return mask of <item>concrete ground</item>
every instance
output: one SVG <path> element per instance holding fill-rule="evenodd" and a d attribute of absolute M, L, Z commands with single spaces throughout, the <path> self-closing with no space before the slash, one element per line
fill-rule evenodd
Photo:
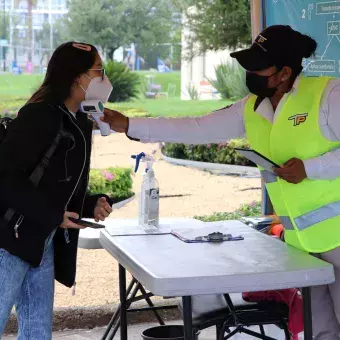
<path fill-rule="evenodd" d="M 53 340 L 57 339 L 64 340 L 99 340 L 103 335 L 105 331 L 105 328 L 99 328 L 91 330 L 79 330 L 65 331 L 57 332 L 53 334 Z M 141 324 L 130 325 L 128 329 L 128 334 L 129 340 L 141 340 L 141 334 L 145 329 L 158 325 L 153 323 L 143 323 Z M 266 326 L 265 329 L 267 335 L 272 337 L 278 340 L 285 340 L 283 332 L 274 326 Z M 198 340 L 215 340 L 216 338 L 215 331 L 214 327 L 201 332 Z M 231 339 L 236 340 L 249 340 L 256 338 L 248 336 L 247 335 L 237 334 Z M 2 340 L 11 340 L 16 339 L 15 335 L 9 335 L 2 338 Z M 174 321 L 167 324 L 181 324 L 181 321 Z M 115 339 L 119 339 L 119 333 L 117 333 Z M 299 340 L 303 340 L 303 336 L 299 336 Z M 255 326 L 254 331 L 259 331 Z"/>

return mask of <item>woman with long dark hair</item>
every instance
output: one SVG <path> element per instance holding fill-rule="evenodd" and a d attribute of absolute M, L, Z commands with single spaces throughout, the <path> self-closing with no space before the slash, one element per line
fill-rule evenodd
<path fill-rule="evenodd" d="M 67 287 L 72 287 L 75 283 L 77 248 L 79 231 L 82 227 L 72 222 L 69 218 L 87 217 L 102 221 L 112 212 L 110 199 L 104 195 L 88 196 L 87 191 L 91 149 L 92 123 L 85 113 L 79 112 L 80 103 L 86 99 L 96 99 L 106 102 L 113 88 L 104 72 L 101 59 L 95 47 L 91 45 L 69 42 L 58 47 L 52 56 L 47 69 L 47 73 L 42 85 L 19 112 L 18 116 L 9 124 L 5 138 L 0 145 L 0 332 L 1 336 L 13 306 L 15 305 L 19 323 L 19 339 L 42 340 L 52 339 L 53 304 L 54 296 L 54 278 Z M 38 185 L 34 186 L 30 177 L 60 133 L 61 137 Z M 8 211 L 12 212 L 8 218 Z"/>

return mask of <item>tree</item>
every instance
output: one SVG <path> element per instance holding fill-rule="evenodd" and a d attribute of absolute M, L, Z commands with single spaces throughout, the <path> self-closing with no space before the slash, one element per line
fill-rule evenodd
<path fill-rule="evenodd" d="M 28 53 L 28 61 L 32 63 L 33 45 L 33 8 L 36 4 L 36 0 L 29 0 L 27 1 L 28 9 L 28 39 L 30 46 L 29 44 Z"/>
<path fill-rule="evenodd" d="M 140 43 L 147 44 L 166 43 L 170 41 L 170 34 L 173 23 L 171 2 L 162 0 L 131 0 L 124 2 L 124 14 L 121 18 L 121 24 L 124 25 L 128 39 L 138 44 Z"/>
<path fill-rule="evenodd" d="M 52 31 L 53 37 L 53 44 L 51 47 L 51 27 L 50 23 L 46 22 L 43 23 L 43 28 L 36 32 L 35 39 L 38 46 L 41 52 L 40 56 L 41 56 L 40 64 L 42 64 L 43 59 L 46 55 L 47 60 L 51 59 L 50 58 L 51 50 L 49 49 L 54 49 L 55 47 L 60 45 L 63 41 L 62 34 L 64 29 L 62 20 L 57 20 L 54 24 L 52 28 L 53 32 Z"/>
<path fill-rule="evenodd" d="M 122 16 L 122 11 L 121 7 L 123 2 L 122 0 L 99 0 L 95 1 L 91 0 L 71 0 L 69 4 L 69 10 L 68 17 L 65 22 L 67 32 L 68 40 L 75 40 L 90 43 L 97 46 L 100 46 L 111 55 L 121 44 L 124 28 L 119 25 L 121 14 Z"/>
<path fill-rule="evenodd" d="M 175 69 L 179 69 L 181 64 L 181 27 L 180 23 L 174 23 L 174 26 L 171 30 L 171 34 L 167 41 L 168 42 L 156 42 L 155 44 L 141 43 L 138 45 L 138 55 L 142 56 L 145 61 L 148 68 L 150 67 L 155 68 L 157 67 L 157 58 L 163 59 L 168 65 L 172 65 Z"/>
<path fill-rule="evenodd" d="M 127 36 L 131 42 L 136 43 L 136 53 L 145 59 L 149 59 L 150 55 L 155 54 L 159 57 L 164 58 L 169 58 L 171 49 L 170 45 L 172 42 L 174 33 L 178 29 L 179 25 L 173 17 L 174 9 L 171 1 L 161 0 L 131 0 L 125 2 L 124 16 L 122 18 L 122 23 L 124 27 L 127 27 Z"/>
<path fill-rule="evenodd" d="M 192 57 L 210 50 L 235 49 L 251 43 L 251 31 L 250 4 L 250 0 L 175 0 L 177 4 L 184 10 L 186 18 L 185 22 L 185 26 L 190 33 L 187 38 L 188 46 L 187 57 Z"/>
<path fill-rule="evenodd" d="M 91 43 L 97 46 L 101 46 L 107 53 L 111 59 L 114 51 L 121 46 L 132 43 L 147 45 L 151 45 L 162 42 L 167 42 L 170 40 L 172 25 L 173 24 L 171 3 L 165 0 L 99 0 L 95 1 L 91 0 L 71 0 L 69 10 L 68 20 L 65 21 L 68 31 L 68 37 L 80 41 Z"/>
<path fill-rule="evenodd" d="M 1 11 L 0 14 L 1 21 L 2 21 L 0 25 L 0 38 L 8 41 L 9 39 L 9 17 L 7 12 L 3 11 Z M 2 49 L 1 54 L 2 52 L 3 64 L 3 71 L 5 71 L 6 67 L 6 61 L 7 47 L 0 47 Z"/>
<path fill-rule="evenodd" d="M 0 38 L 3 39 L 9 40 L 9 35 L 10 31 L 9 26 L 9 16 L 7 12 L 1 11 L 0 12 L 0 21 L 1 19 L 0 28 Z"/>

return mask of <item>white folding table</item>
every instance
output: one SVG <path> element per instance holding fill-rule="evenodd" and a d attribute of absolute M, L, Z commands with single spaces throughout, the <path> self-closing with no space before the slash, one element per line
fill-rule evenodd
<path fill-rule="evenodd" d="M 311 304 L 310 297 L 310 287 L 320 285 L 328 284 L 334 281 L 334 275 L 333 266 L 257 231 L 237 221 L 227 221 L 222 224 L 228 227 L 233 235 L 244 235 L 244 241 L 223 242 L 218 244 L 206 243 L 186 243 L 171 235 L 115 236 L 111 236 L 107 230 L 102 230 L 100 234 L 100 243 L 119 263 L 120 294 L 121 308 L 121 340 L 127 340 L 126 289 L 126 269 L 130 272 L 139 282 L 155 295 L 167 297 L 182 296 L 183 302 L 185 340 L 193 340 L 192 323 L 191 296 L 197 295 L 234 293 L 291 288 L 297 287 L 301 288 L 304 300 L 305 324 L 305 340 L 312 340 Z M 188 227 L 183 223 L 182 228 Z"/>
<path fill-rule="evenodd" d="M 141 283 L 140 284 L 133 276 L 126 290 L 125 308 L 130 312 L 152 311 L 161 326 L 165 324 L 162 318 L 158 312 L 158 310 L 172 309 L 178 307 L 175 305 L 167 305 L 155 306 L 151 299 L 155 295 L 146 291 Z M 100 235 L 100 229 L 85 228 L 80 231 L 78 246 L 79 248 L 88 249 L 101 249 L 103 248 L 99 241 Z M 123 234 L 134 232 L 138 227 L 138 221 L 134 219 L 106 219 L 105 222 L 100 222 L 109 230 L 113 228 Z M 203 222 L 190 218 L 162 218 L 161 220 L 160 229 L 169 232 L 171 226 L 181 226 L 183 225 L 198 226 L 203 224 Z M 121 308 L 119 304 L 110 321 L 102 338 L 102 340 L 109 340 L 113 339 L 120 326 L 120 315 Z M 130 308 L 131 304 L 143 300 L 145 300 L 149 307 L 134 308 Z M 93 221 L 92 219 L 88 219 L 89 221 Z"/>

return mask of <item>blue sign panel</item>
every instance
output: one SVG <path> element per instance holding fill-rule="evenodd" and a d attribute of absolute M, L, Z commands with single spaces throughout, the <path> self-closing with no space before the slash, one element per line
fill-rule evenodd
<path fill-rule="evenodd" d="M 287 24 L 296 30 L 309 35 L 317 41 L 318 47 L 315 58 L 304 61 L 305 74 L 313 76 L 326 75 L 340 77 L 340 1 L 323 1 L 301 0 L 265 0 L 265 21 L 267 26 L 278 24 Z"/>

